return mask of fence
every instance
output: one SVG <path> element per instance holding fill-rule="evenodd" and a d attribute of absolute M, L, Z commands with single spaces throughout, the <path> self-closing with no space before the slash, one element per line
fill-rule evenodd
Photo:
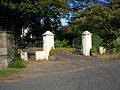
<path fill-rule="evenodd" d="M 38 38 L 40 39 L 31 39 L 29 43 L 27 43 L 27 47 L 38 47 L 42 48 L 43 46 L 43 38 Z"/>

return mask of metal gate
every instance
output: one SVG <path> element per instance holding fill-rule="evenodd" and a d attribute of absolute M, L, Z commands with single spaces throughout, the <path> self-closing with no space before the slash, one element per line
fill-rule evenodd
<path fill-rule="evenodd" d="M 78 54 L 81 54 L 82 52 L 82 37 L 78 37 L 78 38 L 73 39 L 73 44 L 74 52 Z"/>
<path fill-rule="evenodd" d="M 28 59 L 31 60 L 35 60 L 35 51 L 37 50 L 41 51 L 39 50 L 42 50 L 43 46 L 43 38 L 42 37 L 40 38 L 32 39 L 27 43 L 27 47 Z"/>

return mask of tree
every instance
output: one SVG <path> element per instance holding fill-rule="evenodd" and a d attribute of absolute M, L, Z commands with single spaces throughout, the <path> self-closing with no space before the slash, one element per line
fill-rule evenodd
<path fill-rule="evenodd" d="M 117 37 L 117 34 L 120 30 L 120 2 L 119 0 L 108 0 L 108 2 L 95 2 L 90 6 L 81 11 L 76 12 L 73 17 L 70 23 L 73 25 L 71 25 L 72 27 L 77 25 L 78 28 L 76 29 L 79 31 L 83 31 L 87 30 L 93 33 L 93 34 L 97 34 L 98 35 L 102 38 L 104 43 L 105 43 L 104 45 L 108 47 L 109 48 L 110 48 L 113 42 Z"/>
<path fill-rule="evenodd" d="M 10 1 L 5 0 L 1 0 L 0 3 L 0 26 L 3 30 L 7 30 L 15 32 L 14 33 L 15 37 L 19 38 L 22 32 L 22 30 L 21 32 L 23 26 L 32 28 L 31 31 L 32 34 L 33 32 L 33 35 L 40 35 L 47 30 L 54 31 L 57 29 L 60 24 L 60 19 L 64 17 L 67 13 L 69 8 L 69 6 L 66 0 L 16 0 L 8 0 Z"/>

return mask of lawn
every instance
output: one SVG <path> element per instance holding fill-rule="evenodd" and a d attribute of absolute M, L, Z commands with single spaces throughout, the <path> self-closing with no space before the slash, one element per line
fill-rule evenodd
<path fill-rule="evenodd" d="M 8 77 L 14 74 L 20 72 L 17 70 L 0 70 L 0 77 Z"/>
<path fill-rule="evenodd" d="M 73 48 L 69 48 L 61 47 L 55 47 L 55 50 L 59 50 L 67 52 L 70 52 L 74 50 Z M 28 50 L 41 50 L 43 49 L 38 47 L 34 47 L 32 48 L 28 48 Z"/>

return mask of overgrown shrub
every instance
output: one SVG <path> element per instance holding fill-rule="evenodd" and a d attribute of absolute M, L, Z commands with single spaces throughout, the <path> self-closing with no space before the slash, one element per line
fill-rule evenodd
<path fill-rule="evenodd" d="M 103 41 L 100 37 L 100 36 L 93 34 L 92 37 L 92 41 L 93 47 L 94 45 L 97 49 L 102 45 L 102 41 Z"/>
<path fill-rule="evenodd" d="M 68 40 L 64 40 L 60 41 L 61 40 L 56 40 L 54 41 L 55 47 L 67 47 L 67 46 L 69 42 Z"/>
<path fill-rule="evenodd" d="M 20 59 L 20 50 L 18 46 L 14 46 L 14 58 L 16 58 Z"/>
<path fill-rule="evenodd" d="M 49 53 L 49 56 L 55 56 L 55 50 L 52 48 Z"/>
<path fill-rule="evenodd" d="M 54 43 L 55 47 L 60 47 L 60 41 L 59 40 L 55 40 Z"/>
<path fill-rule="evenodd" d="M 107 52 L 110 54 L 120 52 L 120 44 L 115 41 L 112 41 L 109 45 L 109 47 L 107 47 Z"/>
<path fill-rule="evenodd" d="M 97 53 L 97 48 L 94 46 L 93 46 L 90 51 L 92 53 Z"/>
<path fill-rule="evenodd" d="M 28 64 L 30 63 L 26 60 L 22 60 L 20 61 L 24 64 Z"/>
<path fill-rule="evenodd" d="M 116 52 L 120 52 L 120 44 L 117 44 L 116 47 Z"/>
<path fill-rule="evenodd" d="M 22 49 L 26 48 L 27 44 L 26 39 L 26 37 L 19 37 L 18 40 L 18 42 L 17 42 L 20 49 Z M 29 41 L 29 40 L 28 39 L 28 41 Z"/>
<path fill-rule="evenodd" d="M 25 66 L 22 62 L 21 60 L 16 59 L 12 61 L 11 61 L 8 66 L 10 68 L 25 68 Z"/>

